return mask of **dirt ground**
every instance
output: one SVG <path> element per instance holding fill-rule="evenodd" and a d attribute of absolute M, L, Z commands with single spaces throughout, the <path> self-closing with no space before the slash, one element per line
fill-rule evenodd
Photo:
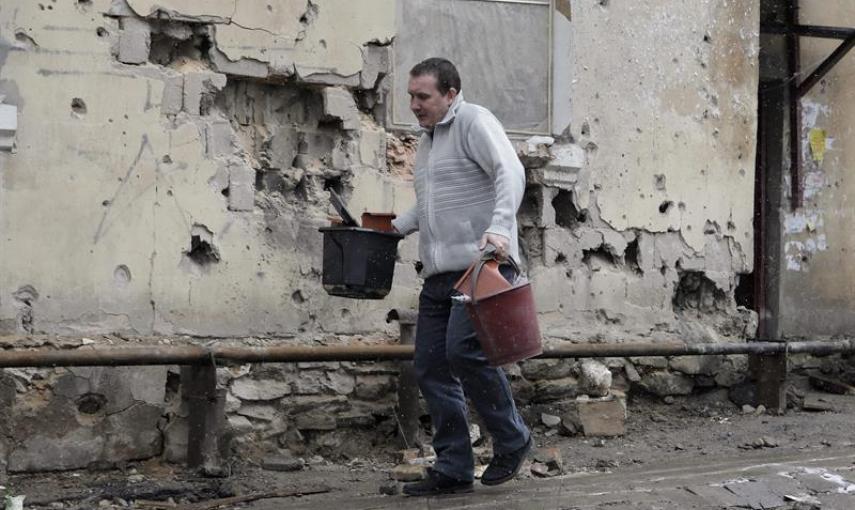
<path fill-rule="evenodd" d="M 557 476 L 570 479 L 584 473 L 639 473 L 672 465 L 688 465 L 779 456 L 806 453 L 822 456 L 855 447 L 855 396 L 824 393 L 818 394 L 832 407 L 831 411 L 813 412 L 793 407 L 781 415 L 746 411 L 728 400 L 726 390 L 714 390 L 709 393 L 664 400 L 650 397 L 632 397 L 628 403 L 627 433 L 624 437 L 604 439 L 546 434 L 543 426 L 535 427 L 535 447 L 559 447 L 563 461 L 563 473 Z M 205 478 L 189 472 L 181 467 L 153 461 L 131 464 L 120 469 L 11 476 L 7 482 L 7 494 L 25 494 L 27 509 L 158 508 L 202 509 L 211 508 L 287 508 L 298 501 L 303 505 L 312 502 L 323 508 L 325 501 L 340 501 L 342 497 L 378 497 L 382 486 L 386 492 L 395 492 L 401 486 L 390 480 L 389 473 L 395 464 L 387 453 L 374 456 L 368 450 L 365 457 L 335 462 L 316 457 L 309 459 L 302 470 L 290 472 L 268 471 L 253 463 L 238 460 L 230 466 L 230 475 L 224 478 Z M 279 495 L 276 506 L 259 506 L 264 499 L 245 503 L 235 501 L 219 507 L 211 506 L 215 500 L 242 495 Z M 382 497 L 372 508 L 402 508 L 407 498 L 395 494 Z M 545 483 L 548 479 L 536 477 L 526 465 L 517 485 Z M 806 378 L 792 375 L 789 382 L 801 392 L 811 391 Z"/>

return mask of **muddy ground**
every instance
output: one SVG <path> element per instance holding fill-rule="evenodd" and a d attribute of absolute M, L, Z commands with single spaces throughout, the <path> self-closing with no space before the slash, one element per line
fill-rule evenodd
<path fill-rule="evenodd" d="M 833 410 L 820 412 L 805 410 L 796 405 L 781 415 L 744 409 L 729 401 L 726 389 L 664 400 L 648 396 L 631 396 L 628 405 L 627 433 L 624 437 L 605 439 L 578 436 L 568 437 L 553 433 L 541 425 L 534 426 L 536 447 L 559 447 L 563 463 L 563 473 L 556 478 L 566 477 L 571 484 L 574 476 L 592 472 L 632 473 L 658 469 L 664 466 L 712 463 L 743 458 L 760 460 L 785 455 L 804 453 L 828 455 L 855 447 L 855 396 L 820 393 L 810 387 L 806 378 L 792 375 L 789 380 L 798 396 L 810 391 L 823 399 Z M 11 476 L 7 482 L 7 493 L 26 495 L 26 509 L 56 508 L 81 509 L 104 508 L 180 508 L 186 510 L 212 508 L 216 499 L 251 495 L 281 496 L 274 506 L 256 506 L 270 503 L 270 497 L 243 504 L 235 500 L 218 508 L 287 508 L 293 504 L 316 503 L 321 509 L 326 501 L 340 501 L 343 495 L 357 498 L 398 490 L 401 484 L 390 480 L 389 472 L 396 466 L 393 453 L 399 447 L 392 441 L 384 450 L 366 451 L 364 457 L 333 461 L 317 457 L 307 459 L 304 468 L 298 471 L 284 472 L 262 469 L 260 462 L 232 461 L 229 475 L 222 478 L 205 478 L 178 466 L 155 461 L 129 464 L 119 469 Z M 387 495 L 371 508 L 401 508 L 406 499 L 399 495 Z M 520 480 L 511 483 L 529 486 L 549 481 L 533 475 L 527 465 Z"/>

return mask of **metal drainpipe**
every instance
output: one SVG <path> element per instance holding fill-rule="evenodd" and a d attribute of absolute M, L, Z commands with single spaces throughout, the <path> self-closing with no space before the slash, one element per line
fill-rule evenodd
<path fill-rule="evenodd" d="M 422 440 L 419 425 L 420 408 L 419 399 L 419 390 L 412 361 L 399 361 L 400 372 L 398 382 L 398 406 L 396 414 L 403 439 L 407 448 L 421 447 Z M 400 330 L 400 345 L 414 345 L 417 319 L 417 310 L 391 309 L 387 315 L 387 322 L 398 321 Z"/>

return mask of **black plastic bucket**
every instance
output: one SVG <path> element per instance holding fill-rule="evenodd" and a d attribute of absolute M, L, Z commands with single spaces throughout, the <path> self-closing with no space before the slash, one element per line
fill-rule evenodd
<path fill-rule="evenodd" d="M 324 234 L 323 255 L 323 269 L 322 284 L 327 293 L 336 296 L 363 299 L 382 299 L 390 292 L 392 284 L 398 243 L 404 236 L 398 233 L 376 231 L 358 227 L 326 227 L 318 229 Z"/>

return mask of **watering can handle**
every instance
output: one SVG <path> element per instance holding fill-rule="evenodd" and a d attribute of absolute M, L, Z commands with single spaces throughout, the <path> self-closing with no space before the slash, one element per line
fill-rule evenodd
<path fill-rule="evenodd" d="M 471 290 L 470 297 L 471 295 L 472 305 L 477 303 L 476 293 L 477 283 L 479 277 L 485 263 L 491 260 L 495 260 L 495 247 L 489 244 L 488 245 L 476 266 L 471 278 Z M 507 261 L 508 261 L 516 273 L 517 275 L 522 274 L 517 264 L 512 257 L 508 257 Z"/>

